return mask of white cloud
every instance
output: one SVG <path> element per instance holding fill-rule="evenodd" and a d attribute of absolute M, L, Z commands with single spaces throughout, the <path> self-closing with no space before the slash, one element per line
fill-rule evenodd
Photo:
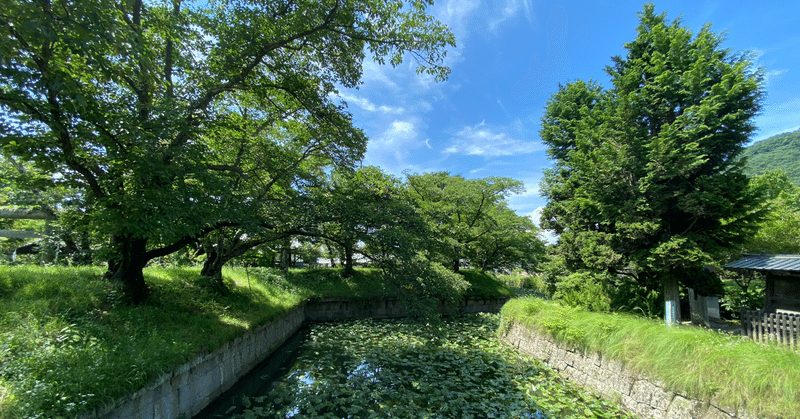
<path fill-rule="evenodd" d="M 480 0 L 449 0 L 441 7 L 437 7 L 433 14 L 443 23 L 449 26 L 456 36 L 458 42 L 467 37 L 469 31 L 467 21 L 472 13 L 480 6 Z"/>
<path fill-rule="evenodd" d="M 428 138 L 421 138 L 422 127 L 420 122 L 412 118 L 404 120 L 393 120 L 384 131 L 370 139 L 365 159 L 366 164 L 378 166 L 391 173 L 397 175 L 410 166 L 410 159 L 414 150 L 421 148 L 429 148 Z"/>
<path fill-rule="evenodd" d="M 516 17 L 521 14 L 524 15 L 528 23 L 532 23 L 534 18 L 533 7 L 531 0 L 507 0 L 499 15 L 497 15 L 489 19 L 489 28 L 493 33 L 499 27 L 507 21 Z"/>
<path fill-rule="evenodd" d="M 385 105 L 381 105 L 379 106 L 375 104 L 368 99 L 350 94 L 346 93 L 340 93 L 339 95 L 343 100 L 349 104 L 354 104 L 360 108 L 370 112 L 380 112 L 386 114 L 403 114 L 406 110 L 402 107 L 393 107 Z"/>
<path fill-rule="evenodd" d="M 758 130 L 756 138 L 757 141 L 762 140 L 781 133 L 794 131 L 800 128 L 797 121 L 800 121 L 800 98 L 794 98 L 783 102 L 775 104 L 767 104 L 764 108 L 762 114 L 756 117 L 755 119 Z"/>
<path fill-rule="evenodd" d="M 558 235 L 554 231 L 543 229 L 539 231 L 539 238 L 549 244 L 555 244 L 558 239 Z M 526 216 L 531 219 L 536 226 L 539 227 L 539 221 L 544 208 L 543 206 L 538 207 L 532 212 Z"/>
<path fill-rule="evenodd" d="M 383 136 L 383 142 L 387 144 L 397 143 L 404 144 L 412 140 L 416 137 L 416 131 L 415 126 L 412 122 L 406 121 L 394 121 L 384 134 Z"/>
<path fill-rule="evenodd" d="M 486 126 L 485 122 L 482 122 L 474 127 L 466 126 L 459 131 L 451 140 L 451 145 L 443 151 L 447 154 L 459 154 L 490 157 L 507 156 L 532 153 L 544 149 L 541 145 L 536 142 L 527 141 L 509 136 L 506 132 L 497 132 L 493 128 Z"/>
<path fill-rule="evenodd" d="M 386 74 L 386 71 L 395 71 L 398 70 L 388 65 L 381 65 L 377 63 L 368 56 L 363 63 L 362 83 L 367 84 L 372 84 L 374 87 L 374 83 L 382 84 L 393 89 L 398 89 L 399 87 L 397 83 L 392 78 L 396 76 L 394 73 L 392 77 Z"/>

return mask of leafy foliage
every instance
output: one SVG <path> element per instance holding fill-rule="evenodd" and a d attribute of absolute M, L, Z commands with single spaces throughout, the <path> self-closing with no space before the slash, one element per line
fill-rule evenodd
<path fill-rule="evenodd" d="M 457 272 L 463 263 L 485 270 L 512 270 L 516 268 L 531 270 L 543 259 L 544 245 L 536 234 L 536 228 L 529 219 L 517 215 L 508 208 L 506 199 L 510 194 L 523 192 L 523 185 L 518 181 L 507 178 L 466 179 L 459 175 L 451 175 L 445 172 L 420 174 L 408 174 L 406 185 L 408 195 L 419 209 L 427 224 L 430 237 L 428 250 L 431 258 Z"/>
<path fill-rule="evenodd" d="M 744 245 L 742 250 L 746 253 L 756 253 L 765 252 L 773 254 L 795 254 L 800 253 L 800 187 L 792 184 L 787 173 L 781 170 L 771 170 L 753 178 L 751 183 L 754 191 L 763 195 L 766 200 L 767 215 L 758 225 L 757 231 Z"/>
<path fill-rule="evenodd" d="M 551 417 L 568 418 L 596 417 L 600 418 L 629 417 L 618 409 L 562 379 L 551 370 L 533 359 L 520 357 L 513 349 L 501 344 L 495 336 L 498 319 L 497 315 L 475 315 L 444 323 L 438 331 L 425 328 L 418 324 L 399 321 L 360 321 L 342 324 L 313 324 L 308 340 L 287 377 L 274 386 L 269 394 L 244 396 L 240 411 L 231 417 L 238 418 L 281 418 L 310 416 L 324 418 L 388 417 L 529 418 Z"/>

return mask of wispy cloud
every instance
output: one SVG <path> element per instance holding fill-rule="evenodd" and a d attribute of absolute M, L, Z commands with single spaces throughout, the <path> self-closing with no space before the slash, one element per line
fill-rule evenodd
<path fill-rule="evenodd" d="M 503 131 L 499 131 L 486 125 L 484 121 L 474 126 L 466 126 L 459 131 L 451 140 L 450 145 L 444 151 L 444 153 L 451 154 L 459 154 L 489 157 L 507 156 L 532 153 L 544 149 L 541 145 L 536 142 L 526 141 L 520 138 L 514 138 Z"/>
<path fill-rule="evenodd" d="M 394 80 L 396 77 L 396 71 L 390 65 L 380 65 L 368 57 L 363 63 L 362 82 L 365 84 L 369 84 L 372 86 L 383 85 L 392 89 L 399 89 L 398 85 Z M 393 72 L 392 76 L 388 76 L 387 72 Z"/>
<path fill-rule="evenodd" d="M 355 105 L 364 110 L 371 112 L 379 112 L 387 114 L 401 114 L 405 112 L 405 108 L 383 105 L 378 106 L 369 100 L 369 99 L 357 96 L 347 93 L 340 93 L 339 95 L 346 103 Z"/>
<path fill-rule="evenodd" d="M 771 70 L 766 72 L 765 75 L 765 82 L 766 86 L 768 86 L 778 78 L 789 70 L 785 69 L 774 69 L 776 70 Z"/>
<path fill-rule="evenodd" d="M 492 32 L 496 31 L 498 27 L 502 26 L 506 22 L 521 15 L 524 15 L 528 23 L 532 23 L 534 19 L 532 0 L 506 0 L 505 5 L 501 10 L 499 15 L 496 15 L 490 18 L 488 22 L 489 28 Z"/>
<path fill-rule="evenodd" d="M 434 11 L 435 17 L 450 27 L 459 42 L 468 37 L 470 27 L 467 22 L 472 14 L 480 5 L 480 0 L 450 0 L 445 2 L 441 7 L 437 7 Z"/>
<path fill-rule="evenodd" d="M 756 117 L 756 124 L 759 128 L 757 134 L 756 140 L 759 141 L 775 135 L 800 129 L 800 102 L 800 98 L 795 98 L 780 103 L 772 104 L 767 104 L 764 108 L 762 114 Z"/>
<path fill-rule="evenodd" d="M 411 158 L 415 150 L 422 148 L 430 148 L 429 139 L 424 137 L 421 133 L 424 129 L 424 124 L 413 118 L 399 120 L 394 120 L 379 134 L 370 139 L 365 159 L 366 164 L 378 166 L 398 176 L 404 170 L 411 166 Z"/>

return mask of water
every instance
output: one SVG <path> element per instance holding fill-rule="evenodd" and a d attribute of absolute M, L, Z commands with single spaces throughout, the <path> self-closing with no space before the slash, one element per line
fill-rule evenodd
<path fill-rule="evenodd" d="M 495 334 L 499 316 L 482 314 L 462 317 L 435 327 L 401 320 L 362 321 L 315 324 L 279 351 L 284 358 L 270 361 L 196 418 L 204 419 L 233 418 L 482 418 L 536 418 L 595 417 L 617 417 L 613 407 L 560 380 L 553 372 L 535 360 L 521 356 L 498 341 Z M 553 401 L 554 394 L 562 399 Z"/>

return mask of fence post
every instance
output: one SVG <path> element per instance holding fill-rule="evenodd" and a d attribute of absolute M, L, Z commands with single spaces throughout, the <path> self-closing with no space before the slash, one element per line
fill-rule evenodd
<path fill-rule="evenodd" d="M 741 332 L 742 336 L 749 336 L 749 331 L 747 325 L 747 320 L 748 320 L 746 307 L 742 306 L 740 309 L 741 328 Z"/>
<path fill-rule="evenodd" d="M 790 329 L 792 342 L 791 345 L 792 349 L 797 349 L 798 339 L 800 336 L 800 316 L 793 316 L 790 325 Z"/>

